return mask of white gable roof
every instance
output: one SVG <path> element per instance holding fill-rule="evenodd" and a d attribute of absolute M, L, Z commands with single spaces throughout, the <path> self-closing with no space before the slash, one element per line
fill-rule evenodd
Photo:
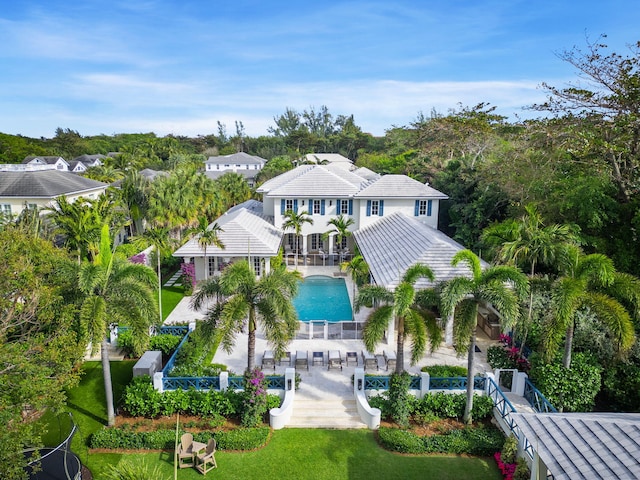
<path fill-rule="evenodd" d="M 405 175 L 385 175 L 380 177 L 354 196 L 361 198 L 408 198 L 427 197 L 447 200 L 448 196 L 431 187 Z"/>
<path fill-rule="evenodd" d="M 249 164 L 254 165 L 264 165 L 266 162 L 266 160 L 260 157 L 250 155 L 244 152 L 240 152 L 232 154 L 221 156 L 212 156 L 207 159 L 204 164 L 240 164 L 245 165 Z"/>
<path fill-rule="evenodd" d="M 353 233 L 356 242 L 377 284 L 392 289 L 398 285 L 402 276 L 409 267 L 417 263 L 426 264 L 434 273 L 436 283 L 460 276 L 470 276 L 467 265 L 451 266 L 452 256 L 465 248 L 440 231 L 426 225 L 413 217 L 397 212 L 391 215 L 382 217 L 374 223 Z M 428 288 L 434 285 L 427 280 L 421 279 L 416 284 L 416 288 Z M 488 265 L 483 261 L 483 266 Z"/>
<path fill-rule="evenodd" d="M 223 256 L 227 257 L 252 255 L 263 256 L 273 256 L 277 255 L 283 234 L 281 230 L 275 227 L 262 214 L 261 202 L 250 201 L 235 207 L 220 217 L 216 221 L 222 230 L 217 236 L 226 248 L 222 249 L 213 245 L 207 247 L 207 256 Z M 194 237 L 188 241 L 174 252 L 173 256 L 180 257 L 204 256 L 204 248 L 198 244 L 198 238 Z"/>

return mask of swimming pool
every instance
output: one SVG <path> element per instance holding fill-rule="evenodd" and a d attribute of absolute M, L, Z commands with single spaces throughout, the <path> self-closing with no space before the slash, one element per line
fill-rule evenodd
<path fill-rule="evenodd" d="M 316 275 L 314 276 L 304 277 L 304 281 L 300 282 L 298 294 L 293 301 L 295 307 L 300 321 L 326 321 L 330 322 L 347 321 L 351 321 L 353 317 L 352 310 L 345 281 L 344 278 L 338 278 Z"/>

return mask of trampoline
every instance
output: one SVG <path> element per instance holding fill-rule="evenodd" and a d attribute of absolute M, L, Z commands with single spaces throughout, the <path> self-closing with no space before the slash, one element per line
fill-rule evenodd
<path fill-rule="evenodd" d="M 59 419 L 60 427 L 60 435 L 63 439 L 60 444 L 54 447 L 31 448 L 23 451 L 26 462 L 25 471 L 27 472 L 29 480 L 82 480 L 82 465 L 79 458 L 71 450 L 71 440 L 78 429 L 69 412 L 68 417 L 64 416 Z"/>

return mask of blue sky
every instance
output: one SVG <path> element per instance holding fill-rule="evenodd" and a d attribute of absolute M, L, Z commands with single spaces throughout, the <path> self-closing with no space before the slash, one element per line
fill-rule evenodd
<path fill-rule="evenodd" d="M 242 121 L 249 136 L 260 136 L 287 107 L 300 110 L 327 105 L 332 114 L 354 114 L 357 125 L 378 136 L 393 125 L 407 125 L 421 112 L 446 112 L 460 103 L 469 106 L 486 101 L 497 107 L 497 112 L 510 117 L 535 115 L 521 108 L 543 99 L 542 81 L 559 86 L 576 79 L 576 72 L 556 54 L 607 33 L 606 43 L 619 53 L 628 53 L 626 46 L 640 40 L 640 7 L 636 0 L 580 0 L 458 0 L 356 1 L 164 0 L 40 0 L 4 1 L 0 10 L 0 132 L 50 138 L 58 127 L 73 129 L 84 135 L 142 132 L 195 136 L 216 133 L 219 120 L 233 133 L 235 120 Z"/>

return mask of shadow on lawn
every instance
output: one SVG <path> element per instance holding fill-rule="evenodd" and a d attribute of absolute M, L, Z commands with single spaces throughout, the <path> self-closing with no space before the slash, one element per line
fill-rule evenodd
<path fill-rule="evenodd" d="M 99 416 L 92 412 L 73 402 L 68 402 L 67 405 L 71 408 L 87 417 L 88 417 L 105 426 L 107 423 L 104 418 Z"/>

